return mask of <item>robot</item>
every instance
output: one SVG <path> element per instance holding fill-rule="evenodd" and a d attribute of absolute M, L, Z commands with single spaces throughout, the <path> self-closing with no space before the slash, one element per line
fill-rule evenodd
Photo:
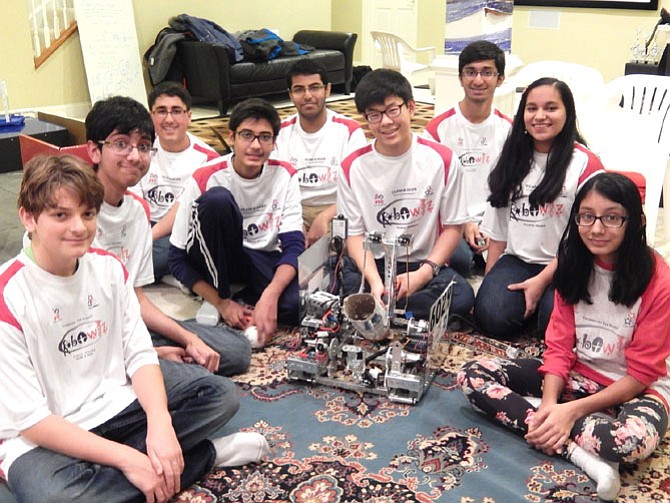
<path fill-rule="evenodd" d="M 318 289 L 310 292 L 302 291 L 302 314 L 299 332 L 299 347 L 287 360 L 285 365 L 290 379 L 387 396 L 392 401 L 407 404 L 417 404 L 429 387 L 440 364 L 438 346 L 445 336 L 452 291 L 451 284 L 432 307 L 430 320 L 405 319 L 395 308 L 396 261 L 400 249 L 409 247 L 411 236 L 403 235 L 391 238 L 375 233 L 370 233 L 365 236 L 364 246 L 371 251 L 380 246 L 385 247 L 385 287 L 388 294 L 387 306 L 382 306 L 371 294 L 363 293 L 363 283 L 359 293 L 346 297 Z M 335 250 L 340 256 L 343 248 L 335 246 Z"/>

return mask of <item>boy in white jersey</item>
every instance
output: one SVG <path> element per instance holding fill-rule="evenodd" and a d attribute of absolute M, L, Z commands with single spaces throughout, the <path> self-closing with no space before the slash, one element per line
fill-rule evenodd
<path fill-rule="evenodd" d="M 470 274 L 475 254 L 480 254 L 488 248 L 488 236 L 482 234 L 479 228 L 487 203 L 489 192 L 487 178 L 497 159 L 511 127 L 511 120 L 493 106 L 494 92 L 504 82 L 505 60 L 504 52 L 496 45 L 487 41 L 481 40 L 470 43 L 459 55 L 459 80 L 464 91 L 463 99 L 453 107 L 436 116 L 426 125 L 423 136 L 442 143 L 453 150 L 459 161 L 465 193 L 469 221 L 464 225 L 464 235 L 451 259 L 451 266 L 466 277 Z"/>
<path fill-rule="evenodd" d="M 217 158 L 198 169 L 187 183 L 180 201 L 170 242 L 169 263 L 172 275 L 214 307 L 228 325 L 239 328 L 256 327 L 261 346 L 274 334 L 278 322 L 295 325 L 298 321 L 298 286 L 297 277 L 298 257 L 304 250 L 299 187 L 295 169 L 287 162 L 270 158 L 280 126 L 280 119 L 274 107 L 264 99 L 252 98 L 237 104 L 231 112 L 229 126 L 229 138 L 233 153 Z M 230 285 L 242 282 L 247 287 L 238 295 L 245 303 L 256 306 L 253 310 L 232 298 Z"/>
<path fill-rule="evenodd" d="M 118 258 L 104 250 L 89 248 L 96 234 L 96 217 L 103 200 L 104 189 L 91 168 L 76 157 L 38 156 L 26 164 L 19 196 L 19 216 L 32 239 L 21 253 L 0 267 L 0 333 L 4 342 L 0 358 L 0 376 L 7 385 L 0 397 L 0 472 L 19 502 L 54 501 L 165 501 L 200 478 L 214 466 L 231 466 L 260 460 L 267 446 L 261 434 L 243 432 L 209 442 L 206 438 L 220 428 L 236 413 L 239 403 L 234 383 L 196 366 L 163 361 L 159 364 L 146 328 L 128 274 Z"/>
<path fill-rule="evenodd" d="M 349 231 L 346 246 L 353 263 L 346 261 L 343 271 L 344 294 L 358 291 L 362 271 L 373 296 L 382 302 L 385 292 L 383 281 L 383 254 L 374 257 L 370 252 L 366 260 L 363 246 L 365 233 L 375 231 L 392 238 L 402 234 L 413 235 L 408 257 L 402 249 L 397 262 L 397 292 L 398 306 L 407 308 L 417 318 L 427 319 L 432 305 L 451 281 L 455 281 L 451 310 L 458 315 L 467 315 L 474 304 L 474 293 L 469 284 L 446 264 L 458 244 L 467 217 L 457 161 L 450 149 L 435 142 L 418 137 L 412 133 L 410 123 L 415 107 L 411 85 L 399 72 L 380 68 L 366 75 L 356 89 L 356 108 L 364 115 L 375 138 L 373 142 L 349 155 L 343 162 L 338 179 L 337 209 L 349 220 Z"/>
<path fill-rule="evenodd" d="M 363 131 L 358 122 L 346 116 L 334 112 L 326 108 L 326 98 L 330 96 L 331 88 L 326 69 L 319 62 L 309 59 L 301 59 L 290 68 L 286 76 L 287 87 L 292 101 L 297 109 L 297 113 L 282 122 L 281 129 L 277 138 L 274 154 L 277 158 L 290 161 L 298 171 L 302 203 L 303 219 L 308 247 L 329 232 L 329 225 L 336 213 L 337 174 L 341 162 L 348 153 L 365 145 L 367 141 Z"/>
<path fill-rule="evenodd" d="M 177 321 L 169 317 L 153 304 L 143 291 L 143 286 L 154 282 L 152 258 L 152 241 L 148 207 L 145 201 L 129 192 L 128 188 L 136 184 L 147 171 L 153 150 L 154 130 L 150 116 L 144 106 L 131 98 L 117 96 L 96 102 L 86 118 L 86 128 L 89 156 L 105 189 L 105 196 L 98 219 L 96 245 L 119 256 L 129 272 L 139 300 L 143 320 L 151 331 L 156 345 L 180 346 L 183 350 L 174 354 L 175 358 L 200 364 L 212 372 L 228 375 L 245 372 L 250 363 L 251 349 L 247 339 L 240 334 L 224 327 L 212 327 L 199 324 L 193 320 Z"/>
<path fill-rule="evenodd" d="M 169 274 L 168 259 L 169 239 L 176 212 L 174 204 L 178 200 L 186 181 L 200 165 L 220 155 L 204 142 L 188 132 L 187 129 L 191 121 L 191 110 L 192 98 L 184 86 L 176 82 L 162 82 L 153 88 L 148 97 L 149 107 L 157 138 L 153 141 L 157 152 L 152 156 L 148 172 L 142 178 L 139 183 L 130 189 L 146 200 L 149 206 L 152 229 L 154 277 L 156 281 Z"/>

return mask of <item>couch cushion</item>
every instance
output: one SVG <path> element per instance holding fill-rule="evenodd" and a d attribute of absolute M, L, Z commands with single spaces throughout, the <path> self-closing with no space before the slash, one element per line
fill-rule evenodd
<path fill-rule="evenodd" d="M 342 69 L 344 68 L 345 62 L 344 56 L 342 52 L 334 50 L 315 50 L 303 56 L 295 56 L 278 58 L 267 62 L 242 62 L 234 64 L 230 68 L 230 78 L 231 84 L 240 83 L 246 83 L 279 79 L 283 79 L 291 66 L 298 60 L 304 58 L 317 59 L 329 72 Z"/>

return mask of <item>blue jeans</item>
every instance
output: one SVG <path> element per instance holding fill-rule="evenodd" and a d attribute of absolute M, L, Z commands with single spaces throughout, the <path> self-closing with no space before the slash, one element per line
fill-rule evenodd
<path fill-rule="evenodd" d="M 168 264 L 168 253 L 170 245 L 169 240 L 171 235 L 167 235 L 154 241 L 152 247 L 152 257 L 155 281 L 159 281 L 164 276 L 170 274 L 170 270 Z"/>
<path fill-rule="evenodd" d="M 463 237 L 461 237 L 455 250 L 449 260 L 449 266 L 464 278 L 468 278 L 471 275 L 474 264 L 475 255 L 472 249 Z"/>
<path fill-rule="evenodd" d="M 181 487 L 186 488 L 198 480 L 212 468 L 215 457 L 215 448 L 207 438 L 227 423 L 238 410 L 239 400 L 235 384 L 225 378 L 210 373 L 199 366 L 160 361 L 168 399 L 168 408 L 172 417 L 172 423 L 182 448 L 185 464 L 181 479 Z M 116 468 L 77 459 L 43 448 L 38 447 L 22 455 L 11 465 L 8 476 L 10 487 L 18 502 L 117 502 L 144 501 L 144 495 Z M 146 416 L 137 399 L 113 418 L 91 430 L 95 434 L 116 442 L 122 443 L 146 453 L 146 437 L 147 431 Z"/>
<path fill-rule="evenodd" d="M 451 281 L 456 281 L 453 290 L 450 314 L 468 315 L 474 303 L 474 291 L 466 280 L 449 267 L 442 267 L 438 275 L 433 278 L 424 288 L 411 295 L 406 299 L 398 299 L 396 307 L 405 308 L 412 313 L 416 319 L 429 319 L 431 307 L 443 292 Z M 361 273 L 353 260 L 348 257 L 343 257 L 342 278 L 344 296 L 359 292 L 361 280 Z M 384 278 L 384 259 L 375 260 L 378 271 L 382 279 Z M 397 262 L 397 275 L 406 272 L 407 267 L 404 262 Z M 409 264 L 409 271 L 416 270 L 421 264 L 415 262 Z M 338 291 L 337 287 L 334 291 Z"/>
<path fill-rule="evenodd" d="M 540 273 L 547 266 L 539 264 L 529 264 L 515 256 L 509 255 L 502 255 L 485 277 L 479 289 L 475 302 L 474 318 L 476 323 L 485 334 L 495 338 L 508 339 L 516 339 L 521 335 L 525 324 L 536 321 L 536 336 L 543 339 L 553 308 L 554 287 L 550 285 L 544 292 L 537 306 L 535 314 L 528 319 L 524 319 L 525 305 L 524 291 L 512 291 L 508 289 L 508 285 L 522 282 Z"/>
<path fill-rule="evenodd" d="M 193 319 L 184 321 L 174 320 L 187 330 L 194 333 L 206 344 L 220 355 L 220 362 L 217 374 L 225 376 L 230 376 L 246 372 L 249 368 L 251 357 L 251 346 L 249 340 L 239 331 L 224 325 L 210 326 L 200 324 Z M 175 342 L 150 330 L 153 346 L 179 346 Z"/>

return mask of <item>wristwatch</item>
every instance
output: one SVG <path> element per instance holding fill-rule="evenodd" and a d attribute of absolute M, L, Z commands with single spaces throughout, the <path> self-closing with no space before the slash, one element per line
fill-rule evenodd
<path fill-rule="evenodd" d="M 425 264 L 429 265 L 432 269 L 433 274 L 433 278 L 439 274 L 441 267 L 437 264 L 430 260 L 426 259 L 420 263 L 420 267 L 424 265 Z"/>

